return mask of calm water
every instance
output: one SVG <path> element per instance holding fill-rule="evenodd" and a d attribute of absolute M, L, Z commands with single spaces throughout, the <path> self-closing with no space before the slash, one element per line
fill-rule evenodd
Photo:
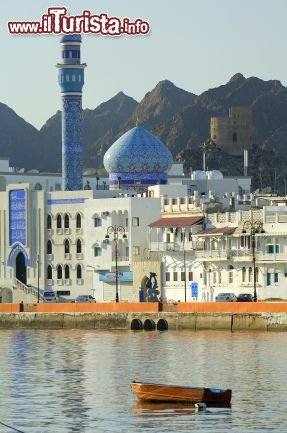
<path fill-rule="evenodd" d="M 0 405 L 0 421 L 26 433 L 107 432 L 127 433 L 132 432 L 219 432 L 285 432 L 287 428 L 287 333 L 266 333 L 192 332 L 125 332 L 61 330 L 52 331 L 0 330 L 0 376 L 1 382 Z M 141 406 L 130 392 L 129 381 L 140 380 L 219 387 L 231 387 L 233 391 L 232 408 L 208 408 L 206 412 L 197 413 L 193 407 L 183 406 Z M 0 424 L 0 433 L 11 433 L 15 431 Z"/>

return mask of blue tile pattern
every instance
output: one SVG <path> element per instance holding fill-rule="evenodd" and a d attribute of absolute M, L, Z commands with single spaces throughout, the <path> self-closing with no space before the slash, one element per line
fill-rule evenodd
<path fill-rule="evenodd" d="M 128 187 L 141 184 L 147 186 L 167 182 L 167 171 L 171 168 L 173 161 L 172 155 L 168 148 L 159 140 L 143 127 L 134 127 L 119 138 L 108 150 L 104 156 L 104 168 L 109 172 L 110 186 L 111 189 L 117 189 L 120 187 Z"/>
<path fill-rule="evenodd" d="M 81 141 L 81 124 L 82 102 L 82 96 L 68 96 L 63 93 L 62 127 L 62 176 L 63 184 L 62 186 L 63 190 L 81 190 L 83 185 L 82 172 L 82 153 L 83 151 Z"/>

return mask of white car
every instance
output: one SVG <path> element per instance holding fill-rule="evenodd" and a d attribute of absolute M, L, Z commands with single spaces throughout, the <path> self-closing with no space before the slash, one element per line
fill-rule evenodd
<path fill-rule="evenodd" d="M 50 303 L 57 302 L 57 298 L 54 292 L 52 291 L 45 291 L 43 295 L 43 303 Z"/>

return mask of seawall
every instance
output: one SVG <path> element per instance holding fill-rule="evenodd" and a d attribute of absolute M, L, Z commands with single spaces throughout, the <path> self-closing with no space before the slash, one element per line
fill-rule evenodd
<path fill-rule="evenodd" d="M 111 303 L 71 304 L 0 304 L 0 329 L 18 328 L 39 329 L 91 329 L 154 330 L 215 330 L 238 331 L 250 330 L 271 331 L 287 331 L 287 303 L 282 302 L 274 303 L 261 302 L 256 303 L 179 303 L 175 305 L 164 305 L 156 303 Z"/>

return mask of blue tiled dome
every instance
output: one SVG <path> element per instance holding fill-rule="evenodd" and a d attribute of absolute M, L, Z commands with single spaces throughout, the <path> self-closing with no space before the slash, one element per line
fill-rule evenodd
<path fill-rule="evenodd" d="M 114 143 L 104 155 L 104 165 L 109 174 L 109 185 L 110 189 L 134 188 L 146 188 L 151 185 L 167 183 L 167 172 L 171 167 L 173 160 L 171 152 L 164 144 L 145 129 L 141 127 L 135 127 L 127 132 Z"/>
<path fill-rule="evenodd" d="M 64 34 L 61 38 L 60 42 L 62 43 L 75 42 L 81 42 L 82 40 L 81 34 Z"/>
<path fill-rule="evenodd" d="M 104 166 L 108 173 L 118 172 L 133 173 L 165 173 L 171 168 L 173 160 L 172 154 L 164 144 L 143 127 L 134 127 L 119 138 L 108 150 L 104 156 Z"/>

